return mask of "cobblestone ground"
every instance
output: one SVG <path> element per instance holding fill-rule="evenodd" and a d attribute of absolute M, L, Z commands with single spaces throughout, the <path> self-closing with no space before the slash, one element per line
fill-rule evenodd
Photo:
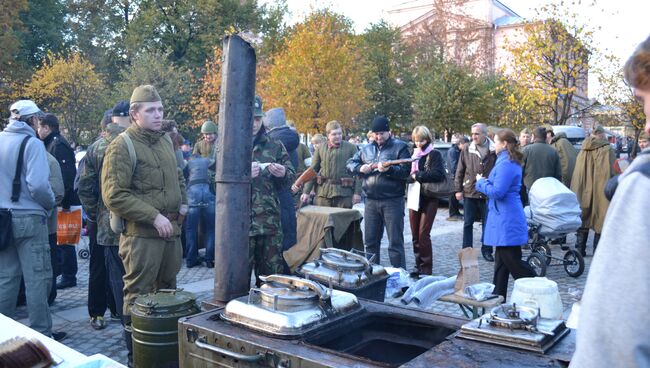
<path fill-rule="evenodd" d="M 118 321 L 110 321 L 109 313 L 105 313 L 109 323 L 106 329 L 98 331 L 91 328 L 87 310 L 88 260 L 79 259 L 78 286 L 60 291 L 55 303 L 51 309 L 53 316 L 54 331 L 66 331 L 68 336 L 62 343 L 87 355 L 100 353 L 124 364 L 126 363 L 126 350 L 124 346 L 121 326 Z M 433 269 L 435 275 L 452 276 L 458 273 L 458 263 L 457 252 L 461 249 L 462 239 L 462 222 L 454 222 L 446 221 L 448 213 L 446 208 L 441 208 L 436 217 L 431 234 L 433 245 Z M 213 270 L 202 267 L 188 269 L 183 266 L 178 276 L 178 286 L 196 293 L 199 301 L 211 299 L 212 294 Z M 547 277 L 557 282 L 565 308 L 569 308 L 576 299 L 568 293 L 569 289 L 576 289 L 581 292 L 584 286 L 591 259 L 591 239 L 590 239 L 585 271 L 582 276 L 575 278 L 568 276 L 562 265 L 548 267 Z M 414 268 L 414 262 L 408 216 L 405 215 L 404 235 L 407 258 L 407 269 Z M 430 309 L 435 312 L 457 316 L 463 316 L 458 305 L 436 301 Z M 493 265 L 479 257 L 481 281 L 492 282 Z M 387 253 L 387 237 L 383 237 L 381 255 L 381 265 L 390 266 Z M 24 324 L 28 324 L 26 308 L 21 306 L 14 317 Z M 480 247 L 480 224 L 474 224 L 474 247 Z M 575 241 L 575 235 L 569 235 L 568 243 L 572 245 Z M 557 254 L 562 254 L 558 245 L 551 249 Z M 392 303 L 399 303 L 398 299 L 386 300 Z M 357 205 L 356 208 L 363 212 L 363 205 Z M 509 287 L 509 292 L 512 292 L 512 278 Z"/>

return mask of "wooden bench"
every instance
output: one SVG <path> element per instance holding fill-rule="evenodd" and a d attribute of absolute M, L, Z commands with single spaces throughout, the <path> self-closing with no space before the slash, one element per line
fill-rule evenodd
<path fill-rule="evenodd" d="M 438 299 L 440 301 L 458 304 L 466 318 L 475 319 L 486 313 L 486 311 L 500 305 L 504 302 L 504 298 L 499 295 L 483 301 L 478 301 L 460 296 L 454 293 L 443 296 Z"/>

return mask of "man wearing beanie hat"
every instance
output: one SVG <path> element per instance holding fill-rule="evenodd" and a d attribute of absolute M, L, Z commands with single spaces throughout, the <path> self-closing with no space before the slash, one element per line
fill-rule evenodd
<path fill-rule="evenodd" d="M 598 244 L 609 202 L 605 195 L 605 187 L 608 181 L 615 173 L 614 168 L 615 154 L 605 136 L 605 132 L 603 126 L 597 125 L 590 136 L 583 141 L 582 148 L 578 154 L 574 171 L 571 181 L 571 190 L 576 193 L 582 212 L 582 227 L 577 231 L 576 247 L 586 257 L 586 246 L 589 229 L 593 229 L 595 233 L 593 241 L 594 253 Z"/>
<path fill-rule="evenodd" d="M 283 108 L 272 108 L 266 112 L 263 118 L 263 122 L 270 138 L 277 140 L 283 144 L 289 156 L 292 165 L 295 171 L 299 164 L 297 151 L 300 141 L 298 133 L 290 128 L 286 123 L 286 116 Z M 295 210 L 295 202 L 289 185 L 278 188 L 278 196 L 280 201 L 281 213 L 281 219 L 283 234 L 283 250 L 287 250 L 297 243 L 297 222 Z"/>
<path fill-rule="evenodd" d="M 188 209 L 183 175 L 177 166 L 172 142 L 168 135 L 162 131 L 163 105 L 156 89 L 148 84 L 135 88 L 130 101 L 131 126 L 113 140 L 107 148 L 101 172 L 101 194 L 107 209 L 124 220 L 124 228 L 119 239 L 119 252 L 125 268 L 124 283 L 124 301 L 123 310 L 127 348 L 130 344 L 130 309 L 139 294 L 152 292 L 158 289 L 174 289 L 176 285 L 176 276 L 181 267 L 182 253 L 180 238 L 182 222 Z"/>
<path fill-rule="evenodd" d="M 275 188 L 289 188 L 294 179 L 295 172 L 287 151 L 280 141 L 271 138 L 266 132 L 266 128 L 263 123 L 262 100 L 256 95 L 253 119 L 253 129 L 252 133 L 253 145 L 251 169 L 251 225 L 249 233 L 249 256 L 250 266 L 255 272 L 257 286 L 261 283 L 259 276 L 285 272 L 285 263 L 283 257 L 283 229 L 281 219 L 281 205 Z"/>
<path fill-rule="evenodd" d="M 101 196 L 100 175 L 106 151 L 110 143 L 130 126 L 129 107 L 129 101 L 121 100 L 115 104 L 111 112 L 111 122 L 103 130 L 103 135 L 88 147 L 83 166 L 80 165 L 80 176 L 78 188 L 78 195 L 89 220 L 89 227 L 96 232 L 95 248 L 91 242 L 90 264 L 89 268 L 88 305 L 91 326 L 96 329 L 102 329 L 107 325 L 103 317 L 108 306 L 111 310 L 111 315 L 116 318 L 122 315 L 123 303 L 123 285 L 124 267 L 118 253 L 119 237 L 110 227 L 109 212 Z M 108 293 L 105 291 L 108 285 Z"/>
<path fill-rule="evenodd" d="M 347 162 L 348 171 L 360 177 L 363 181 L 362 186 L 367 196 L 364 215 L 365 227 L 365 237 L 364 241 L 366 252 L 374 254 L 378 262 L 380 258 L 380 244 L 385 225 L 389 242 L 389 258 L 392 266 L 406 268 L 403 233 L 404 229 L 404 199 L 406 183 L 410 173 L 410 163 L 389 166 L 382 164 L 387 161 L 402 159 L 407 159 L 411 157 L 407 144 L 392 137 L 388 119 L 382 116 L 376 116 L 371 125 L 374 141 L 366 145 Z"/>

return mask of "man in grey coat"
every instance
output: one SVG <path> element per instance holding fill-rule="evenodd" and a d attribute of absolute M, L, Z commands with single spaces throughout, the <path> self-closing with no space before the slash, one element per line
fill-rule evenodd
<path fill-rule="evenodd" d="M 48 180 L 50 171 L 44 145 L 36 136 L 36 130 L 41 112 L 34 102 L 27 100 L 19 100 L 10 107 L 12 115 L 8 126 L 0 135 L 0 156 L 5 164 L 0 165 L 0 208 L 12 209 L 13 243 L 0 252 L 0 313 L 10 316 L 14 316 L 21 276 L 25 279 L 27 305 L 31 328 L 47 336 L 51 336 L 58 340 L 64 337 L 65 333 L 52 334 L 52 321 L 49 306 L 47 301 L 52 281 L 52 272 L 48 234 L 48 216 L 55 205 L 55 197 Z M 20 180 L 21 184 L 18 200 L 12 199 L 12 183 L 16 169 L 21 143 L 27 137 Z"/>

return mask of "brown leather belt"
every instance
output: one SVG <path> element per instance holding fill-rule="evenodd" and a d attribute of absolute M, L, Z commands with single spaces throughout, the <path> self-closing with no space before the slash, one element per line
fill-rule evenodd
<path fill-rule="evenodd" d="M 167 213 L 162 215 L 164 216 L 171 222 L 178 220 L 178 219 L 180 215 L 178 212 L 175 212 L 171 213 Z"/>

